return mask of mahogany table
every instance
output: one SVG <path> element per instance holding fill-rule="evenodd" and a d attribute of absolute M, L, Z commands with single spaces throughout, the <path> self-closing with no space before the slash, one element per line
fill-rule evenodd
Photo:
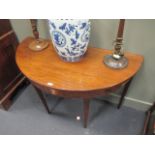
<path fill-rule="evenodd" d="M 51 113 L 47 103 L 44 97 L 43 92 L 50 94 L 56 95 L 61 97 L 78 98 L 82 98 L 84 104 L 83 111 L 84 127 L 87 127 L 88 116 L 89 112 L 89 105 L 90 99 L 99 96 L 107 95 L 111 92 L 114 91 L 122 85 L 125 85 L 118 105 L 118 109 L 122 105 L 124 97 L 126 94 L 132 79 L 139 69 L 143 61 L 143 57 L 140 55 L 127 52 L 125 54 L 129 61 L 128 67 L 124 69 L 120 70 L 116 70 L 106 67 L 103 62 L 103 57 L 108 54 L 112 53 L 112 51 L 96 48 L 91 48 L 93 47 L 88 48 L 87 52 L 83 59 L 79 62 L 71 63 L 62 61 L 55 51 L 53 47 L 51 42 L 49 40 L 49 47 L 43 51 L 37 52 L 30 50 L 28 47 L 29 43 L 34 39 L 29 37 L 24 40 L 18 47 L 16 54 L 16 62 L 19 68 L 24 75 L 29 79 L 39 95 L 48 113 Z"/>

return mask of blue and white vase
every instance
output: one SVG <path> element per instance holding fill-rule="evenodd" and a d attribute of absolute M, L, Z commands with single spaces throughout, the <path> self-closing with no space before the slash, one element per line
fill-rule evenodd
<path fill-rule="evenodd" d="M 89 41 L 90 33 L 90 21 L 87 19 L 66 19 L 62 20 L 58 19 L 49 19 L 48 22 L 50 31 L 50 35 L 54 46 L 59 56 L 64 60 L 70 62 L 75 62 L 80 60 L 84 55 L 87 49 Z"/>

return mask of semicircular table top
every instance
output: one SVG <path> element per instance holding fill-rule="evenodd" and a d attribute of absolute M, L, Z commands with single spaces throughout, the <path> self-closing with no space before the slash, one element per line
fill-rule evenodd
<path fill-rule="evenodd" d="M 143 61 L 143 56 L 129 52 L 125 52 L 125 55 L 128 59 L 129 63 L 126 68 L 120 70 L 112 69 L 106 66 L 103 62 L 103 57 L 108 54 L 112 54 L 112 51 L 103 49 L 89 47 L 85 55 L 81 61 L 72 63 L 65 62 L 58 56 L 53 47 L 51 41 L 49 41 L 49 47 L 42 51 L 38 52 L 33 51 L 28 48 L 29 43 L 34 39 L 29 37 L 24 40 L 19 46 L 16 53 L 16 62 L 19 68 L 24 75 L 33 82 L 45 87 L 49 87 L 53 89 L 59 90 L 74 91 L 86 91 L 106 89 L 114 87 L 128 80 L 137 73 Z"/>

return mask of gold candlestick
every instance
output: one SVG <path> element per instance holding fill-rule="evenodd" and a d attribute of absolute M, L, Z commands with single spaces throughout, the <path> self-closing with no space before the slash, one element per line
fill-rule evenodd
<path fill-rule="evenodd" d="M 35 38 L 35 40 L 34 40 L 29 44 L 29 48 L 34 51 L 40 51 L 48 47 L 48 42 L 43 39 L 40 39 L 39 37 L 39 33 L 37 27 L 37 23 L 38 23 L 37 19 L 30 19 L 31 25 L 32 26 L 33 34 Z"/>
<path fill-rule="evenodd" d="M 127 67 L 128 63 L 128 61 L 126 57 L 124 57 L 124 54 L 122 49 L 123 41 L 123 35 L 124 29 L 125 19 L 121 19 L 119 25 L 117 36 L 117 37 L 114 43 L 115 43 L 114 46 L 114 51 L 112 55 L 106 55 L 104 58 L 104 62 L 108 67 L 116 69 L 121 69 Z"/>

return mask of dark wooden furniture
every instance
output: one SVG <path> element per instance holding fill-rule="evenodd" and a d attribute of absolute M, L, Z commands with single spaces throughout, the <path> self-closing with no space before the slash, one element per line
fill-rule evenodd
<path fill-rule="evenodd" d="M 16 89 L 21 83 L 24 79 L 23 75 L 22 75 L 17 66 L 15 62 L 15 53 L 18 43 L 18 41 L 9 21 L 9 20 L 4 19 L 0 19 L 0 106 L 7 110 L 10 106 L 11 104 L 11 98 L 13 93 Z"/>
<path fill-rule="evenodd" d="M 124 97 L 126 93 L 132 79 L 139 69 L 143 61 L 143 57 L 140 55 L 127 52 L 125 54 L 129 61 L 128 67 L 124 69 L 120 70 L 116 70 L 106 67 L 103 62 L 103 57 L 108 54 L 112 54 L 112 51 L 96 48 L 89 48 L 84 58 L 79 62 L 73 63 L 69 63 L 62 61 L 56 53 L 50 41 L 49 42 L 49 47 L 43 51 L 39 52 L 34 52 L 28 48 L 29 43 L 33 41 L 33 38 L 27 38 L 20 44 L 17 50 L 16 55 L 16 60 L 17 64 L 22 72 L 31 82 L 37 91 L 42 100 L 45 107 L 49 114 L 51 112 L 49 108 L 43 95 L 43 91 L 44 92 L 62 97 L 79 98 L 83 99 L 84 103 L 84 127 L 86 127 L 88 119 L 89 111 L 89 107 L 90 99 L 94 97 L 106 95 L 115 90 L 124 84 L 124 90 L 118 106 L 118 109 L 122 105 Z"/>
<path fill-rule="evenodd" d="M 146 117 L 144 125 L 143 134 L 155 134 L 155 101 L 154 104 L 150 107 L 146 113 Z M 154 115 L 151 114 L 154 113 Z"/>

